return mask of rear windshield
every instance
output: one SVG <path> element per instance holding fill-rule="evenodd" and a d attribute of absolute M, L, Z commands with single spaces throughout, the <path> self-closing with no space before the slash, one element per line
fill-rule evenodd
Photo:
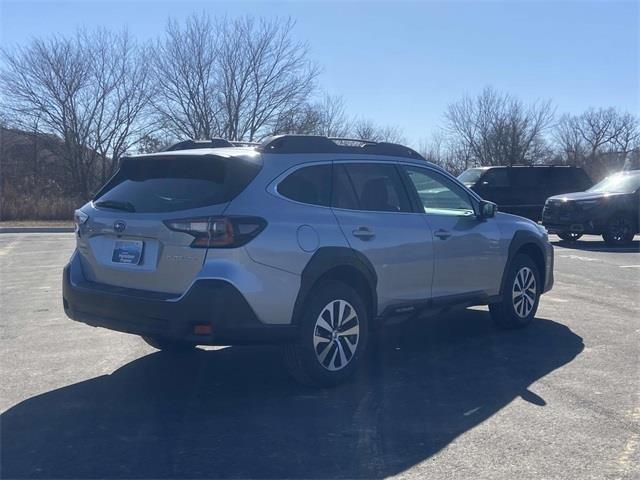
<path fill-rule="evenodd" d="M 228 202 L 240 193 L 258 173 L 261 167 L 259 164 L 238 158 L 228 158 L 211 155 L 200 155 L 196 156 L 182 156 L 142 157 L 125 159 L 117 173 L 99 193 L 94 200 L 95 204 L 107 208 L 119 208 L 142 213 L 150 213 L 167 212 L 190 209 Z"/>

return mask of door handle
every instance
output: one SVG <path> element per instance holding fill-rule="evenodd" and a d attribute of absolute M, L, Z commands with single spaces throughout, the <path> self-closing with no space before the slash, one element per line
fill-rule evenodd
<path fill-rule="evenodd" d="M 448 239 L 451 235 L 451 233 L 449 231 L 441 229 L 440 229 L 435 232 L 434 231 L 434 235 L 442 240 L 444 240 Z"/>
<path fill-rule="evenodd" d="M 367 227 L 358 227 L 358 228 L 352 231 L 352 233 L 354 236 L 359 238 L 363 240 L 367 240 L 373 238 L 375 235 L 375 233 Z"/>

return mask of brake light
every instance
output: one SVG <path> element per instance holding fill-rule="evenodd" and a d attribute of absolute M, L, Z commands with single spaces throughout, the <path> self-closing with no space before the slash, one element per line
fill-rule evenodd
<path fill-rule="evenodd" d="M 266 221 L 258 217 L 204 217 L 168 220 L 163 223 L 171 230 L 186 233 L 195 237 L 190 247 L 201 248 L 234 248 L 245 244 L 259 234 L 266 227 Z"/>
<path fill-rule="evenodd" d="M 88 215 L 83 212 L 79 210 L 75 210 L 74 215 L 74 219 L 75 231 L 79 237 L 81 234 L 81 226 L 88 221 L 89 217 Z"/>

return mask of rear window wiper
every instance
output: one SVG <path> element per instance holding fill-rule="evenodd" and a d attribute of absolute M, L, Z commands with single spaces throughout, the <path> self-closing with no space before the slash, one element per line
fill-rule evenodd
<path fill-rule="evenodd" d="M 130 212 L 135 212 L 135 208 L 133 204 L 129 202 L 124 201 L 106 200 L 98 201 L 93 204 L 98 207 L 113 209 L 122 210 Z"/>

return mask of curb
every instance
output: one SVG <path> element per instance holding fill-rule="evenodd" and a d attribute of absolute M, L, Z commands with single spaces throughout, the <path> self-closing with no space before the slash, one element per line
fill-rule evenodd
<path fill-rule="evenodd" d="M 75 227 L 0 227 L 0 234 L 7 233 L 70 233 L 75 231 Z"/>

